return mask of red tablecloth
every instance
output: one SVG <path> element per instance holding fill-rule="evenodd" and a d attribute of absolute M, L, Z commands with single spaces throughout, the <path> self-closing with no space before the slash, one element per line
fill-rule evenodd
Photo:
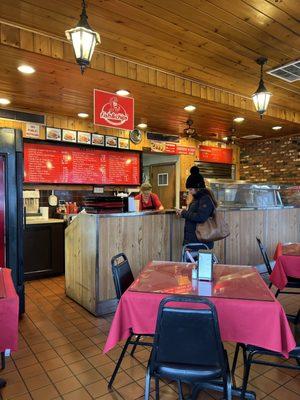
<path fill-rule="evenodd" d="M 17 351 L 18 339 L 18 321 L 19 303 L 19 299 L 16 293 L 11 276 L 11 270 L 8 268 L 0 268 L 1 272 L 3 275 L 5 297 L 0 299 L 0 353 L 7 349 L 11 349 L 13 351 Z"/>
<path fill-rule="evenodd" d="M 273 259 L 276 260 L 279 256 L 284 255 L 300 256 L 300 243 L 281 243 L 279 242 L 277 246 L 274 254 Z"/>
<path fill-rule="evenodd" d="M 277 257 L 275 265 L 271 275 L 270 276 L 270 280 L 278 289 L 283 290 L 288 282 L 287 277 L 288 276 L 295 278 L 300 278 L 300 256 L 285 255 L 281 255 Z"/>
<path fill-rule="evenodd" d="M 240 342 L 254 345 L 282 353 L 287 356 L 288 352 L 292 350 L 296 344 L 283 309 L 280 303 L 274 297 L 274 301 L 263 301 L 230 299 L 210 297 L 209 299 L 214 303 L 217 309 L 222 340 L 233 342 Z M 153 334 L 155 331 L 156 321 L 159 304 L 162 299 L 169 295 L 158 293 L 152 293 L 136 292 L 128 290 L 123 294 L 114 317 L 104 350 L 104 354 L 111 349 L 121 340 L 128 338 L 131 327 L 135 333 Z"/>

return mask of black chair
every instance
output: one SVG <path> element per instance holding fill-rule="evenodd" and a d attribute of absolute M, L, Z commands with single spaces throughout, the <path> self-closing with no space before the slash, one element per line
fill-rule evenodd
<path fill-rule="evenodd" d="M 264 247 L 261 241 L 258 237 L 256 237 L 265 265 L 268 273 L 269 275 L 272 273 L 272 269 L 269 257 L 268 257 L 265 246 Z M 288 282 L 287 283 L 286 288 L 299 289 L 300 289 L 300 279 L 291 277 L 287 277 Z M 285 294 L 300 294 L 300 291 L 286 291 L 278 289 L 277 290 L 275 296 L 276 298 L 280 293 Z M 268 287 L 271 288 L 272 284 L 271 282 Z"/>
<path fill-rule="evenodd" d="M 265 247 L 262 243 L 260 239 L 257 237 L 256 236 L 256 240 L 258 244 L 264 263 L 264 268 L 259 268 L 257 265 L 257 268 L 260 274 L 261 274 L 265 281 L 268 281 L 270 289 L 272 286 L 272 282 L 269 282 L 269 277 L 271 274 L 273 269 Z"/>
<path fill-rule="evenodd" d="M 292 365 L 287 363 L 281 363 L 269 361 L 269 357 L 281 357 L 284 359 L 283 355 L 277 352 L 275 352 L 262 348 L 250 345 L 240 344 L 242 343 L 237 344 L 234 357 L 232 368 L 232 376 L 234 381 L 234 375 L 236 367 L 238 356 L 240 349 L 244 350 L 243 351 L 244 365 L 244 372 L 241 395 L 241 399 L 245 398 L 245 394 L 247 387 L 250 373 L 251 365 L 256 364 L 271 366 L 288 369 L 300 370 L 300 325 L 295 323 L 292 326 L 296 342 L 296 348 L 289 353 L 289 359 L 296 360 L 296 365 Z M 267 360 L 262 359 L 265 356 L 267 356 Z M 297 316 L 295 321 L 297 323 Z M 257 355 L 260 358 L 256 358 Z"/>
<path fill-rule="evenodd" d="M 123 253 L 119 253 L 111 259 L 112 272 L 116 293 L 117 299 L 120 300 L 125 291 L 129 288 L 129 286 L 133 283 L 134 279 L 129 262 L 127 256 Z M 136 334 L 131 329 L 130 334 L 123 348 L 113 373 L 109 382 L 108 387 L 111 388 L 117 373 L 119 369 L 128 347 L 130 344 L 134 346 L 133 347 L 130 354 L 133 356 L 136 349 L 137 345 L 146 346 L 152 346 L 152 343 L 148 342 L 144 342 L 140 341 L 141 337 L 144 336 L 153 337 L 153 335 L 140 334 Z"/>
<path fill-rule="evenodd" d="M 204 243 L 189 243 L 182 246 L 181 262 L 191 262 L 190 258 L 189 258 L 187 253 L 189 252 L 196 262 L 198 258 L 198 250 L 202 249 L 206 250 L 210 250 L 208 246 Z M 219 263 L 219 261 L 216 255 L 213 252 L 213 263 Z"/>
<path fill-rule="evenodd" d="M 164 378 L 179 382 L 179 398 L 183 399 L 181 387 L 181 382 L 191 384 L 193 388 L 192 393 L 192 399 L 196 399 L 202 384 L 211 383 L 222 385 L 226 400 L 232 398 L 231 378 L 227 355 L 222 343 L 220 335 L 217 314 L 215 307 L 208 299 L 199 297 L 177 296 L 172 296 L 164 299 L 160 302 L 152 351 L 147 369 L 145 387 L 145 400 L 149 400 L 151 377 L 155 378 L 156 399 L 159 399 L 159 379 Z M 201 304 L 206 307 L 195 309 L 191 308 L 191 304 Z M 182 307 L 175 307 L 170 305 L 171 301 L 182 303 Z"/>

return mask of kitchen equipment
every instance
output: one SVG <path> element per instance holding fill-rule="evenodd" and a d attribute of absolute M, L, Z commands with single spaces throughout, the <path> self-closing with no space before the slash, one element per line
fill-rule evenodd
<path fill-rule="evenodd" d="M 26 210 L 26 216 L 39 216 L 42 214 L 40 213 L 39 212 L 39 204 L 40 194 L 39 190 L 27 190 L 23 191 L 23 206 Z"/>
<path fill-rule="evenodd" d="M 58 203 L 58 199 L 56 195 L 54 194 L 54 190 L 52 190 L 52 192 L 48 199 L 48 202 L 50 206 L 54 206 L 56 207 Z"/>
<path fill-rule="evenodd" d="M 49 220 L 49 207 L 40 207 L 40 211 L 42 215 L 42 218 L 47 220 L 48 218 Z"/>

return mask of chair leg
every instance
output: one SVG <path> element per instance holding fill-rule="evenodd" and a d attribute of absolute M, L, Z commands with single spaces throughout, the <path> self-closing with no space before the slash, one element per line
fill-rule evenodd
<path fill-rule="evenodd" d="M 137 335 L 137 337 L 135 343 L 132 348 L 131 352 L 130 353 L 131 356 L 133 356 L 137 346 L 141 337 L 141 335 Z"/>
<path fill-rule="evenodd" d="M 183 394 L 181 381 L 179 379 L 177 382 L 178 390 L 179 400 L 184 400 Z"/>
<path fill-rule="evenodd" d="M 192 389 L 191 400 L 197 400 L 198 395 L 199 391 L 199 388 L 197 384 L 195 384 Z"/>
<path fill-rule="evenodd" d="M 145 389 L 144 400 L 149 400 L 150 392 L 150 387 L 151 379 L 149 366 L 147 369 L 145 381 Z"/>
<path fill-rule="evenodd" d="M 159 377 L 155 376 L 155 400 L 159 400 Z"/>
<path fill-rule="evenodd" d="M 232 384 L 230 374 L 230 372 L 229 369 L 227 375 L 223 377 L 223 385 L 224 399 L 228 400 L 232 400 Z"/>
<path fill-rule="evenodd" d="M 128 347 L 129 343 L 129 342 L 132 338 L 133 335 L 130 335 L 125 344 L 122 351 L 117 363 L 110 380 L 108 386 L 109 390 L 110 389 L 113 383 L 117 373 L 120 367 L 122 361 L 124 357 Z"/>
<path fill-rule="evenodd" d="M 277 298 L 280 292 L 279 288 L 276 292 L 275 297 L 276 298 Z"/>
<path fill-rule="evenodd" d="M 300 321 L 300 310 L 299 308 L 297 315 L 295 319 L 295 325 L 297 325 Z"/>
<path fill-rule="evenodd" d="M 241 344 L 237 343 L 235 351 L 234 356 L 231 372 L 232 378 L 235 384 L 235 371 L 237 363 L 240 347 L 240 345 Z"/>
<path fill-rule="evenodd" d="M 5 369 L 5 352 L 1 352 L 1 369 Z"/>
<path fill-rule="evenodd" d="M 269 287 L 270 290 L 272 286 L 272 282 L 270 282 Z"/>
<path fill-rule="evenodd" d="M 246 363 L 244 371 L 243 381 L 241 394 L 240 399 L 244 399 L 245 397 L 245 391 L 246 393 L 249 378 L 251 365 L 252 357 L 251 353 L 248 357 L 248 360 L 247 358 Z"/>

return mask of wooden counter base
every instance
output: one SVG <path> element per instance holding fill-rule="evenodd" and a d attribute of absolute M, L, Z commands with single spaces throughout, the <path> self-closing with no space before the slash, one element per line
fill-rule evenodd
<path fill-rule="evenodd" d="M 111 271 L 111 257 L 123 251 L 128 257 L 134 276 L 151 260 L 166 260 L 179 261 L 181 254 L 184 220 L 179 218 L 172 212 L 154 212 L 119 215 L 113 216 L 82 214 L 77 217 L 65 231 L 66 294 L 95 315 L 100 315 L 113 312 L 116 306 L 115 293 Z M 229 224 L 231 235 L 225 240 L 215 243 L 214 251 L 221 262 L 230 264 L 253 265 L 263 263 L 256 242 L 256 236 L 260 237 L 267 247 L 271 257 L 278 242 L 300 241 L 300 209 L 294 209 L 223 211 L 225 218 Z"/>

